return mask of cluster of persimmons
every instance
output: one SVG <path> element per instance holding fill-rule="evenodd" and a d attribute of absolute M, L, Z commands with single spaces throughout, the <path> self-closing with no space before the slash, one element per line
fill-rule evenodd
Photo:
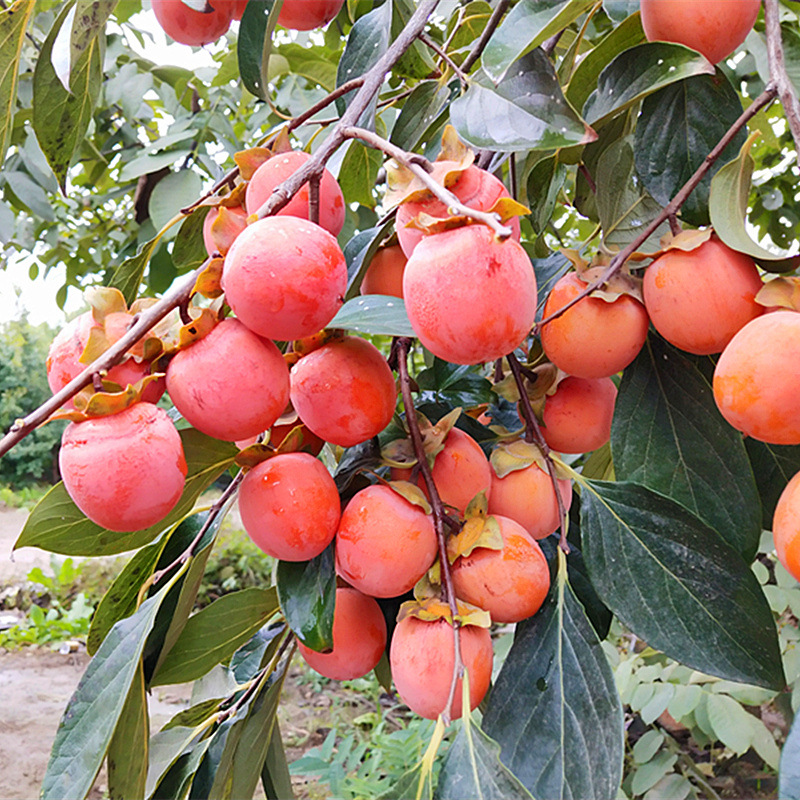
<path fill-rule="evenodd" d="M 800 416 L 793 412 L 800 389 L 800 320 L 789 290 L 766 286 L 753 260 L 728 248 L 712 231 L 687 231 L 671 238 L 643 270 L 625 270 L 590 295 L 585 289 L 604 267 L 571 256 L 575 268 L 555 282 L 545 302 L 540 343 L 530 337 L 537 311 L 537 277 L 519 240 L 518 208 L 498 178 L 472 164 L 472 154 L 449 133 L 430 175 L 472 210 L 499 213 L 509 227 L 505 238 L 471 218 L 453 218 L 447 204 L 394 163 L 389 194 L 397 205 L 395 233 L 376 254 L 362 280 L 361 292 L 401 296 L 417 339 L 435 356 L 458 365 L 500 362 L 515 350 L 527 360 L 523 419 L 535 412 L 547 447 L 537 447 L 504 428 L 490 457 L 449 415 L 435 424 L 419 417 L 424 453 L 438 498 L 431 497 L 415 451 L 407 442 L 384 449 L 386 471 L 342 505 L 337 486 L 318 455 L 325 443 L 348 448 L 378 436 L 395 417 L 398 391 L 386 356 L 365 339 L 326 329 L 343 303 L 348 281 L 347 265 L 336 238 L 343 225 L 346 207 L 340 188 L 327 169 L 320 180 L 318 223 L 310 221 L 308 185 L 274 216 L 257 217 L 276 187 L 307 162 L 308 154 L 281 147 L 242 153 L 239 183 L 230 193 L 212 199 L 203 233 L 211 261 L 196 286 L 212 303 L 182 309 L 182 319 L 162 322 L 61 413 L 74 421 L 65 431 L 59 460 L 65 486 L 78 507 L 94 522 L 113 531 L 131 531 L 158 524 L 179 500 L 187 470 L 179 436 L 168 413 L 155 404 L 166 389 L 177 411 L 199 431 L 237 444 L 247 471 L 238 494 L 242 523 L 262 551 L 281 560 L 304 561 L 320 555 L 333 541 L 338 578 L 331 652 L 299 648 L 311 667 L 334 679 L 355 678 L 376 667 L 387 645 L 387 623 L 375 598 L 416 597 L 402 605 L 390 646 L 390 662 L 397 691 L 413 711 L 433 719 L 446 708 L 454 666 L 452 615 L 441 595 L 442 569 L 449 569 L 459 604 L 461 654 L 470 678 L 470 704 L 475 707 L 488 689 L 493 664 L 489 623 L 515 623 L 536 613 L 548 593 L 551 575 L 538 541 L 556 531 L 572 497 L 570 480 L 548 473 L 545 449 L 568 454 L 591 452 L 608 442 L 617 390 L 614 378 L 634 360 L 645 343 L 650 325 L 678 349 L 695 354 L 720 354 L 713 381 L 714 396 L 724 418 L 749 437 L 776 444 L 800 444 Z M 127 308 L 118 291 L 95 290 L 91 309 L 60 334 L 51 347 L 47 373 L 54 392 L 61 388 L 122 335 L 147 300 Z M 800 580 L 800 475 L 786 488 L 775 515 L 775 544 L 782 562 Z M 444 567 L 431 511 L 440 501 L 450 518 Z M 180 4 L 152 2 L 161 24 L 168 29 Z M 461 691 L 455 691 L 450 716 L 461 714 Z"/>

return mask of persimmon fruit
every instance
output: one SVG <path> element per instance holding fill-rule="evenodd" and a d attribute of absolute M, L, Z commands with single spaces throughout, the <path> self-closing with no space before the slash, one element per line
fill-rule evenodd
<path fill-rule="evenodd" d="M 645 307 L 653 325 L 664 338 L 679 349 L 698 355 L 718 354 L 745 324 L 764 312 L 764 308 L 754 298 L 763 285 L 754 261 L 748 256 L 731 249 L 715 236 L 689 252 L 673 248 L 657 258 L 646 270 L 643 285 Z"/>
<path fill-rule="evenodd" d="M 333 649 L 326 653 L 316 652 L 298 640 L 298 650 L 310 667 L 323 676 L 337 680 L 352 680 L 363 676 L 376 667 L 384 652 L 387 640 L 387 626 L 382 612 L 376 600 L 348 587 L 339 587 L 336 592 L 333 626 Z"/>
<path fill-rule="evenodd" d="M 327 24 L 336 17 L 345 0 L 284 0 L 279 13 L 278 23 L 287 29 L 304 31 L 321 27 Z"/>
<path fill-rule="evenodd" d="M 166 34 L 176 42 L 193 46 L 201 46 L 215 41 L 225 34 L 231 23 L 234 4 L 226 0 L 211 0 L 212 10 L 207 13 L 194 10 L 179 0 L 152 0 L 152 8 L 158 22 Z"/>
<path fill-rule="evenodd" d="M 66 490 L 79 509 L 93 522 L 107 529 L 120 532 L 140 530 L 156 524 L 168 514 L 178 501 L 183 491 L 187 467 L 179 434 L 166 412 L 151 403 L 139 402 L 116 414 L 70 423 L 64 431 L 59 456 L 59 468 Z"/>
<path fill-rule="evenodd" d="M 395 597 L 409 591 L 432 565 L 437 553 L 438 544 L 431 517 L 392 489 L 383 485 L 372 485 L 356 493 L 350 500 L 342 513 L 336 540 L 336 567 L 338 574 L 359 591 L 374 597 Z"/>
<path fill-rule="evenodd" d="M 781 563 L 796 580 L 800 581 L 800 473 L 796 473 L 791 479 L 781 494 L 775 509 L 772 528 L 776 552 Z"/>
<path fill-rule="evenodd" d="M 425 237 L 414 250 L 406 265 L 403 281 L 403 293 L 410 322 L 421 343 L 441 359 L 458 364 L 475 364 L 499 358 L 513 351 L 523 340 L 534 323 L 537 300 L 536 280 L 530 260 L 521 245 L 512 239 L 499 242 L 491 229 L 483 225 L 469 225 Z"/>
<path fill-rule="evenodd" d="M 649 321 L 645 306 L 632 296 L 623 294 L 611 302 L 599 297 L 590 296 L 584 297 L 562 314 L 544 325 L 541 332 L 541 343 L 547 357 L 558 367 L 569 374 L 584 378 L 610 377 L 631 363 L 641 349 L 646 339 Z M 586 285 L 575 272 L 569 272 L 556 282 L 548 295 L 543 312 L 545 318 L 556 312 L 585 289 Z"/>
<path fill-rule="evenodd" d="M 378 294 L 403 298 L 403 277 L 407 258 L 398 244 L 383 247 L 378 250 L 369 265 L 362 281 L 360 291 L 361 295 Z"/>
<path fill-rule="evenodd" d="M 720 356 L 715 369 L 713 381 L 714 398 L 721 413 L 734 428 L 758 440 L 772 444 L 800 444 L 800 414 L 797 409 L 800 395 L 800 312 L 779 310 L 758 317 L 745 325 L 733 338 Z"/>
<path fill-rule="evenodd" d="M 342 304 L 347 284 L 347 269 L 344 256 L 334 236 L 320 226 L 301 218 L 276 216 L 262 219 L 246 227 L 235 240 L 226 256 L 221 281 L 226 300 L 242 323 L 259 335 L 272 339 L 287 341 L 308 336 L 322 329 L 331 321 Z"/>
<path fill-rule="evenodd" d="M 601 446 L 609 440 L 617 393 L 617 388 L 610 378 L 585 379 L 569 376 L 559 383 L 554 394 L 546 398 L 543 413 L 542 433 L 548 446 L 561 453 L 572 454 L 590 452 Z"/>
<path fill-rule="evenodd" d="M 276 187 L 287 179 L 312 157 L 304 151 L 292 151 L 275 155 L 259 166 L 248 184 L 245 197 L 247 214 L 255 214 L 270 197 Z M 333 236 L 337 236 L 343 227 L 346 211 L 344 197 L 338 183 L 329 170 L 324 169 L 320 181 L 319 225 Z M 277 212 L 277 216 L 290 216 L 309 220 L 309 186 L 305 183 L 288 203 Z"/>
<path fill-rule="evenodd" d="M 167 389 L 176 408 L 194 427 L 210 436 L 228 441 L 245 439 L 267 430 L 283 413 L 289 398 L 289 373 L 283 357 L 273 342 L 257 335 L 236 319 L 231 318 L 223 321 L 204 337 L 176 355 L 167 368 Z"/>
<path fill-rule="evenodd" d="M 360 443 L 380 433 L 389 423 L 394 413 L 397 393 L 393 375 L 384 357 L 371 343 L 357 337 L 346 337 L 328 343 L 302 357 L 291 371 L 291 400 L 294 408 L 307 427 L 323 440 L 346 447 Z"/>
<path fill-rule="evenodd" d="M 515 623 L 534 615 L 541 606 L 549 590 L 550 578 L 548 563 L 539 545 L 520 524 L 507 517 L 495 516 L 503 541 L 503 547 L 499 550 L 482 547 L 475 548 L 469 555 L 458 557 L 452 566 L 453 584 L 458 597 L 489 612 L 494 623 Z"/>
<path fill-rule="evenodd" d="M 760 5 L 760 0 L 640 0 L 641 20 L 648 41 L 664 41 L 682 44 L 700 52 L 713 64 L 718 63 L 742 44 L 755 23 Z"/>
<path fill-rule="evenodd" d="M 435 720 L 446 708 L 454 667 L 454 638 L 452 625 L 445 619 L 426 621 L 407 615 L 396 625 L 390 647 L 390 663 L 395 686 L 404 703 L 417 715 Z M 461 656 L 469 678 L 470 711 L 477 707 L 487 692 L 491 681 L 493 654 L 490 634 L 487 629 L 471 625 L 460 627 L 460 642 Z M 458 679 L 450 711 L 451 720 L 462 716 L 462 679 Z"/>
<path fill-rule="evenodd" d="M 254 543 L 269 556 L 288 561 L 305 561 L 319 555 L 334 538 L 340 519 L 340 502 L 337 488 L 325 466 L 313 456 L 307 453 L 294 452 L 277 455 L 253 467 L 244 478 L 239 493 L 239 508 L 243 526 Z"/>

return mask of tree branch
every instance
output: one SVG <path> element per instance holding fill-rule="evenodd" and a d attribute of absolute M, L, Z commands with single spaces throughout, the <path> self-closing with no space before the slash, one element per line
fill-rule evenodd
<path fill-rule="evenodd" d="M 467 87 L 467 80 L 466 76 L 459 66 L 455 63 L 439 45 L 422 32 L 418 38 L 424 44 L 435 53 L 451 68 L 458 78 L 464 91 Z"/>
<path fill-rule="evenodd" d="M 468 73 L 471 68 L 480 56 L 489 40 L 498 26 L 502 17 L 509 5 L 509 0 L 499 0 L 492 13 L 479 39 L 476 43 L 473 49 L 467 56 L 461 66 L 463 72 Z"/>
<path fill-rule="evenodd" d="M 534 335 L 538 335 L 544 325 L 559 317 L 582 299 L 601 287 L 622 268 L 627 260 L 664 221 L 675 215 L 721 154 L 742 127 L 759 111 L 773 101 L 777 94 L 776 82 L 770 82 L 764 90 L 739 117 L 722 137 L 695 172 L 673 198 L 630 244 L 614 256 L 605 271 L 595 280 L 563 306 L 539 322 L 533 329 Z"/>

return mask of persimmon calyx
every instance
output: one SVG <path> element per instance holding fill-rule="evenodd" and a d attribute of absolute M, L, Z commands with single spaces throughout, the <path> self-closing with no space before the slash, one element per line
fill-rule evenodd
<path fill-rule="evenodd" d="M 793 276 L 780 276 L 767 281 L 755 296 L 756 303 L 768 307 L 779 307 L 800 312 L 800 278 Z"/>
<path fill-rule="evenodd" d="M 434 622 L 443 619 L 453 626 L 454 622 L 449 604 L 439 597 L 430 597 L 423 600 L 412 600 L 404 602 L 400 607 L 397 618 L 397 623 L 408 617 L 414 617 L 424 621 Z M 456 600 L 457 613 L 454 621 L 460 626 L 473 626 L 487 628 L 491 628 L 491 618 L 488 612 L 461 600 Z"/>
<path fill-rule="evenodd" d="M 74 422 L 82 422 L 89 419 L 113 415 L 141 401 L 143 392 L 150 383 L 164 377 L 164 373 L 154 373 L 145 377 L 133 384 L 128 384 L 124 389 L 112 381 L 102 380 L 103 391 L 96 391 L 90 385 L 75 395 L 73 399 L 74 408 L 63 408 L 51 415 L 48 421 L 59 420 L 68 420 Z"/>

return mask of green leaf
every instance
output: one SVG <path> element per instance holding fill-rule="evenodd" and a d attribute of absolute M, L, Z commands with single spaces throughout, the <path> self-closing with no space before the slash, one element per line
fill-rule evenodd
<path fill-rule="evenodd" d="M 770 530 L 777 501 L 788 482 L 800 469 L 800 446 L 780 445 L 769 444 L 747 437 L 744 442 L 752 467 L 761 501 L 762 513 L 761 523 L 764 529 Z"/>
<path fill-rule="evenodd" d="M 749 722 L 750 714 L 737 702 L 729 696 L 720 694 L 709 694 L 706 699 L 708 717 L 717 738 L 738 755 L 742 755 L 750 748 L 752 741 L 752 730 Z"/>
<path fill-rule="evenodd" d="M 498 396 L 493 392 L 491 383 L 479 372 L 480 368 L 468 365 L 455 365 L 434 356 L 433 366 L 419 373 L 416 379 L 419 387 L 424 393 L 420 398 L 420 402 L 444 402 L 456 407 L 472 408 L 484 404 L 492 404 Z"/>
<path fill-rule="evenodd" d="M 796 715 L 790 731 L 784 744 L 781 756 L 779 779 L 778 796 L 787 800 L 800 800 L 800 715 Z"/>
<path fill-rule="evenodd" d="M 188 619 L 185 626 L 151 681 L 152 686 L 192 681 L 202 676 L 215 665 L 230 657 L 237 648 L 251 637 L 278 609 L 277 594 L 274 588 L 262 589 L 252 587 L 224 595 Z"/>
<path fill-rule="evenodd" d="M 149 760 L 147 778 L 145 789 L 145 797 L 170 799 L 185 797 L 185 788 L 194 775 L 211 742 L 211 737 L 198 738 L 207 732 L 207 728 L 174 727 L 160 731 L 151 737 L 149 744 Z"/>
<path fill-rule="evenodd" d="M 705 160 L 707 155 L 742 113 L 742 106 L 737 93 L 721 70 L 717 69 L 716 74 L 694 76 L 664 88 L 645 98 L 636 126 L 634 151 L 637 174 L 656 201 L 665 207 Z M 726 160 L 734 158 L 746 139 L 746 131 L 742 127 L 723 152 L 721 159 L 715 163 L 681 208 L 681 217 L 693 225 L 708 225 L 708 198 L 712 176 Z"/>
<path fill-rule="evenodd" d="M 741 150 L 738 157 L 721 167 L 712 180 L 709 198 L 709 213 L 712 226 L 719 237 L 724 243 L 733 249 L 751 256 L 768 269 L 769 262 L 777 262 L 789 257 L 787 252 L 777 253 L 763 248 L 752 239 L 747 229 L 747 215 L 754 161 L 749 152 L 750 146 L 749 141 Z"/>
<path fill-rule="evenodd" d="M 451 121 L 461 137 L 471 146 L 503 152 L 564 147 L 591 142 L 597 135 L 579 116 L 564 98 L 552 65 L 541 49 L 537 49 L 515 62 L 508 71 L 508 75 L 497 86 L 484 74 L 479 72 L 464 95 L 452 102 L 450 110 Z"/>
<path fill-rule="evenodd" d="M 519 780 L 500 760 L 500 746 L 474 723 L 465 720 L 448 751 L 443 763 L 434 797 L 441 800 L 532 800 L 532 795 Z"/>
<path fill-rule="evenodd" d="M 383 55 L 389 46 L 392 20 L 392 3 L 387 2 L 363 15 L 354 24 L 348 36 L 344 51 L 339 61 L 337 72 L 336 87 L 340 86 L 351 80 L 364 75 Z M 373 98 L 357 124 L 362 127 L 372 129 L 373 125 L 377 98 Z M 335 101 L 338 112 L 341 116 L 355 94 L 355 89 Z"/>
<path fill-rule="evenodd" d="M 172 260 L 176 269 L 183 271 L 187 271 L 198 268 L 208 257 L 202 234 L 203 226 L 207 213 L 207 209 L 203 207 L 198 207 L 182 222 L 175 238 L 172 253 Z"/>
<path fill-rule="evenodd" d="M 216 440 L 193 429 L 185 429 L 180 432 L 188 469 L 187 478 L 183 494 L 173 510 L 160 522 L 146 529 L 130 533 L 120 533 L 107 530 L 87 519 L 72 501 L 62 483 L 56 484 L 42 499 L 32 511 L 14 547 L 34 546 L 48 551 L 66 555 L 100 556 L 111 555 L 138 548 L 154 540 L 159 533 L 169 528 L 190 512 L 200 494 L 230 466 L 237 451 L 233 444 Z"/>
<path fill-rule="evenodd" d="M 672 768 L 677 760 L 677 755 L 666 751 L 662 751 L 655 756 L 652 760 L 640 766 L 633 775 L 633 779 L 631 783 L 631 791 L 637 795 L 641 795 L 649 789 L 656 785 Z"/>
<path fill-rule="evenodd" d="M 694 75 L 714 74 L 714 67 L 705 58 L 689 48 L 682 45 L 659 42 L 638 45 L 622 52 L 600 73 L 596 88 L 588 98 L 583 108 L 583 114 L 589 124 L 600 126 L 604 124 L 612 117 L 647 96 L 666 86 Z"/>
<path fill-rule="evenodd" d="M 502 760 L 534 795 L 541 798 L 614 798 L 621 780 L 624 749 L 622 708 L 605 653 L 567 579 L 565 557 L 561 552 L 557 577 L 542 607 L 534 617 L 518 625 L 516 637 L 490 695 L 483 722 L 486 732 L 500 744 Z"/>
<path fill-rule="evenodd" d="M 261 774 L 262 787 L 267 800 L 294 800 L 294 794 L 282 738 L 279 726 L 279 721 L 276 716 L 273 727 L 268 750 Z"/>
<path fill-rule="evenodd" d="M 603 151 L 597 162 L 595 203 L 600 222 L 603 228 L 605 245 L 610 248 L 621 249 L 638 237 L 644 228 L 662 212 L 661 207 L 642 186 L 635 172 L 633 147 L 630 136 L 615 142 Z M 654 252 L 660 249 L 660 238 L 670 229 L 664 221 L 637 250 L 644 252 Z"/>
<path fill-rule="evenodd" d="M 186 145 L 177 149 L 151 154 L 145 154 L 132 159 L 123 166 L 119 174 L 119 180 L 123 182 L 132 181 L 144 175 L 157 172 L 165 168 L 172 167 L 181 159 L 189 155 L 191 151 Z"/>
<path fill-rule="evenodd" d="M 105 285 L 120 290 L 129 306 L 136 299 L 143 279 L 144 272 L 158 243 L 158 238 L 154 238 L 141 246 L 136 254 L 122 262 L 110 275 Z"/>
<path fill-rule="evenodd" d="M 276 585 L 279 602 L 287 623 L 300 641 L 313 650 L 324 651 L 333 647 L 332 631 L 336 589 L 336 578 L 334 566 L 334 545 L 330 544 L 323 553 L 307 562 L 297 562 L 279 561 L 276 572 Z"/>
<path fill-rule="evenodd" d="M 417 84 L 413 89 L 403 105 L 391 131 L 390 141 L 405 150 L 414 150 L 421 141 L 425 133 L 435 121 L 446 105 L 450 96 L 448 89 L 440 85 L 438 81 L 432 80 L 426 80 Z"/>
<path fill-rule="evenodd" d="M 560 164 L 555 156 L 550 156 L 540 160 L 534 165 L 527 178 L 527 202 L 533 210 L 529 218 L 535 232 L 539 235 L 544 231 L 551 219 L 559 194 L 565 183 L 567 175 L 567 169 L 564 164 Z"/>
<path fill-rule="evenodd" d="M 221 698 L 211 698 L 200 702 L 185 709 L 174 716 L 164 725 L 161 732 L 176 728 L 193 728 L 199 725 L 205 721 L 220 708 L 223 702 L 227 700 L 226 696 Z"/>
<path fill-rule="evenodd" d="M 281 4 L 271 0 L 260 0 L 260 2 L 248 2 L 240 23 L 237 44 L 237 53 L 241 80 L 245 87 L 254 95 L 262 100 L 266 100 L 268 89 L 264 71 L 268 64 L 272 36 Z"/>
<path fill-rule="evenodd" d="M 438 67 L 429 48 L 420 41 L 414 40 L 409 47 L 399 58 L 392 71 L 395 76 L 418 80 L 423 79 L 437 72 Z M 393 10 L 391 32 L 391 40 L 396 39 L 410 19 L 415 9 L 415 3 L 411 0 L 393 0 Z"/>
<path fill-rule="evenodd" d="M 594 5 L 594 0 L 523 0 L 514 6 L 491 37 L 481 57 L 481 63 L 485 72 L 493 81 L 498 82 L 503 79 L 513 62 L 541 44 L 547 39 L 567 27 L 581 15 Z"/>
<path fill-rule="evenodd" d="M 567 100 L 576 108 L 583 108 L 589 96 L 596 87 L 601 72 L 619 54 L 646 41 L 639 14 L 628 17 L 616 27 L 582 57 L 570 78 L 566 93 Z"/>
<path fill-rule="evenodd" d="M 142 800 L 144 796 L 148 760 L 147 755 L 149 735 L 149 721 L 142 664 L 139 662 L 124 706 L 110 742 L 107 756 L 108 778 L 108 789 L 110 800 Z"/>
<path fill-rule="evenodd" d="M 46 193 L 27 173 L 8 170 L 3 175 L 7 187 L 14 193 L 20 202 L 26 206 L 35 214 L 50 222 L 55 221 L 55 214 Z"/>
<path fill-rule="evenodd" d="M 190 800 L 212 800 L 229 796 L 224 793 L 224 785 L 229 781 L 232 755 L 241 736 L 244 721 L 249 709 L 249 703 L 238 709 L 233 717 L 227 719 L 218 727 L 210 738 L 209 744 L 192 780 L 189 795 Z"/>
<path fill-rule="evenodd" d="M 154 186 L 148 204 L 149 214 L 157 230 L 161 230 L 181 209 L 195 201 L 202 194 L 202 182 L 198 174 L 189 169 L 181 169 L 176 172 L 170 172 Z M 203 209 L 206 214 L 208 209 Z"/>
<path fill-rule="evenodd" d="M 718 534 L 677 503 L 637 484 L 590 481 L 582 492 L 581 531 L 584 557 L 597 593 L 620 620 L 648 644 L 692 668 L 727 679 L 778 689 L 785 685 L 776 630 L 771 611 L 757 581 L 747 564 Z"/>
<path fill-rule="evenodd" d="M 274 623 L 257 631 L 250 640 L 241 646 L 233 655 L 230 662 L 230 668 L 236 680 L 240 683 L 244 683 L 254 677 L 273 655 L 281 640 L 281 636 L 286 630 L 286 625 L 278 623 Z"/>
<path fill-rule="evenodd" d="M 99 95 L 102 82 L 102 64 L 100 43 L 96 37 L 88 42 L 85 49 L 71 70 L 69 92 L 61 85 L 52 63 L 52 49 L 61 27 L 71 8 L 68 4 L 62 11 L 44 43 L 36 63 L 33 80 L 33 127 L 40 145 L 57 179 L 62 192 L 66 190 L 67 171 L 74 155 L 84 139 Z"/>
<path fill-rule="evenodd" d="M 327 92 L 332 91 L 336 84 L 336 78 L 337 66 L 335 61 L 331 59 L 330 52 L 320 47 L 309 47 L 293 42 L 281 44 L 276 50 L 276 54 L 286 59 L 286 73 L 301 76 L 314 83 L 318 84 Z M 272 70 L 272 62 L 269 69 Z"/>
<path fill-rule="evenodd" d="M 41 799 L 83 798 L 88 794 L 99 770 L 136 675 L 145 643 L 161 603 L 171 587 L 170 582 L 155 596 L 145 601 L 134 615 L 117 623 L 101 645 L 95 656 L 88 666 L 66 708 L 58 728 L 41 790 Z"/>
<path fill-rule="evenodd" d="M 396 297 L 380 295 L 367 295 L 352 298 L 345 303 L 327 327 L 356 331 L 360 333 L 396 336 L 415 336 L 406 312 L 403 300 Z"/>
<path fill-rule="evenodd" d="M 346 301 L 359 296 L 361 283 L 371 261 L 389 231 L 393 230 L 394 220 L 390 215 L 382 224 L 360 231 L 353 236 L 346 244 L 343 249 L 348 271 L 348 289 L 346 295 Z"/>
<path fill-rule="evenodd" d="M 68 89 L 72 68 L 79 63 L 81 57 L 89 48 L 95 44 L 98 36 L 104 30 L 106 22 L 117 4 L 117 0 L 76 0 L 71 27 L 71 34 L 68 40 L 69 53 L 67 59 L 67 68 L 62 83 Z"/>
<path fill-rule="evenodd" d="M 617 399 L 612 427 L 611 444 L 617 479 L 637 483 L 676 500 L 713 529 L 748 562 L 756 554 L 761 531 L 760 504 L 752 469 L 740 434 L 727 424 L 717 409 L 711 386 L 710 369 L 713 365 L 707 357 L 695 357 L 678 350 L 656 335 L 651 335 L 637 358 L 624 372 Z"/>
<path fill-rule="evenodd" d="M 355 202 L 369 208 L 374 208 L 377 202 L 373 192 L 377 182 L 377 176 L 383 162 L 383 157 L 380 151 L 368 147 L 359 141 L 352 140 L 344 156 L 339 174 L 339 183 L 347 203 Z"/>
<path fill-rule="evenodd" d="M 10 140 L 13 127 L 17 97 L 17 89 L 20 57 L 29 19 L 34 8 L 34 0 L 18 0 L 0 12 L 0 158 L 4 159 Z"/>

